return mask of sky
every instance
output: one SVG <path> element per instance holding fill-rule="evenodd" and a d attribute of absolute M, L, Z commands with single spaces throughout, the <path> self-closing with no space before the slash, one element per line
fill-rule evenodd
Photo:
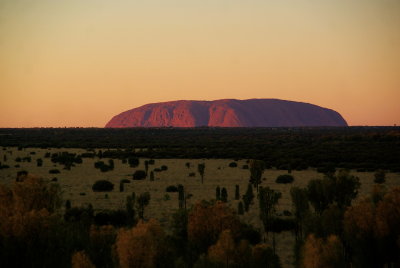
<path fill-rule="evenodd" d="M 338 111 L 350 125 L 400 125 L 400 0 L 149 0 L 0 0 L 0 127 L 103 127 L 111 117 L 124 111 L 149 103 L 186 99 L 195 100 L 274 98 L 311 103 Z"/>

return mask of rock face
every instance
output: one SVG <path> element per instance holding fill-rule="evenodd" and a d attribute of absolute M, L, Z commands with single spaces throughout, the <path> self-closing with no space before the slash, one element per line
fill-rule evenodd
<path fill-rule="evenodd" d="M 306 103 L 297 102 L 274 99 L 250 99 L 246 100 L 226 99 L 211 101 L 198 101 L 184 100 L 149 104 L 129 110 L 115 116 L 104 127 L 111 128 L 136 127 L 196 127 L 201 126 L 224 127 L 290 127 L 313 126 L 347 126 L 346 122 L 340 114 L 333 110 Z"/>

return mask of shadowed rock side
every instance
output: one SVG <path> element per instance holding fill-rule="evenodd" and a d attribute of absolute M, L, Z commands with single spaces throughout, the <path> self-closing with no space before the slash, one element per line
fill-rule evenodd
<path fill-rule="evenodd" d="M 135 127 L 192 127 L 205 126 L 228 127 L 289 127 L 312 126 L 347 126 L 346 122 L 340 114 L 333 110 L 306 103 L 297 102 L 274 99 L 252 99 L 246 100 L 224 99 L 223 100 L 207 101 L 194 101 L 184 100 L 149 104 L 127 111 L 115 116 L 107 123 L 105 127 L 112 128 Z"/>

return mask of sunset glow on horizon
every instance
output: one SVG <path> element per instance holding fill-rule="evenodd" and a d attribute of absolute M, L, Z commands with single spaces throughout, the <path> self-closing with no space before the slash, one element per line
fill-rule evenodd
<path fill-rule="evenodd" d="M 124 111 L 149 103 L 187 99 L 196 100 L 271 98 L 310 103 L 335 110 L 345 118 L 349 125 L 400 125 L 400 0 L 338 0 L 316 1 L 309 0 L 269 1 L 208 0 L 204 1 L 162 0 L 135 1 L 53 0 L 0 0 L 0 127 L 103 127 L 111 117 Z"/>

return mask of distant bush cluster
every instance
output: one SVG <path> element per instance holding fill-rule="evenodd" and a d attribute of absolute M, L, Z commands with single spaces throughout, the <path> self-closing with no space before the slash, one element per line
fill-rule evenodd
<path fill-rule="evenodd" d="M 49 147 L 96 148 L 120 148 L 113 150 L 107 150 L 97 153 L 98 157 L 126 160 L 133 167 L 138 167 L 138 157 L 153 158 L 186 158 L 190 159 L 211 158 L 242 159 L 259 159 L 264 161 L 267 168 L 274 167 L 281 170 L 302 170 L 311 167 L 318 168 L 321 173 L 332 173 L 332 167 L 354 169 L 361 171 L 374 171 L 380 169 L 396 172 L 400 172 L 400 165 L 398 159 L 400 159 L 400 131 L 398 127 L 350 127 L 346 128 L 196 128 L 191 129 L 169 128 L 149 129 L 145 128 L 129 129 L 0 129 L 0 134 L 5 134 L 0 141 L 0 146 L 39 147 L 44 148 Z M 66 164 L 66 167 L 71 166 L 83 156 L 57 155 L 53 159 Z M 22 161 L 22 157 L 17 160 Z"/>

